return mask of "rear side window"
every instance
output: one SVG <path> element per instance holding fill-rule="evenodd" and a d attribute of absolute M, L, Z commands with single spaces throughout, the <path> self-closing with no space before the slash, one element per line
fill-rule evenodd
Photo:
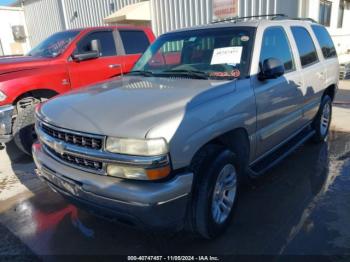
<path fill-rule="evenodd" d="M 285 32 L 282 27 L 272 27 L 265 30 L 263 37 L 261 53 L 260 58 L 261 65 L 266 59 L 271 58 L 276 58 L 280 60 L 284 65 L 286 72 L 295 70 L 294 62 L 289 42 Z"/>
<path fill-rule="evenodd" d="M 302 66 L 305 67 L 318 61 L 318 58 L 315 46 L 313 41 L 308 31 L 303 27 L 300 27 L 296 26 L 291 28 L 294 38 L 296 42 L 300 57 Z"/>
<path fill-rule="evenodd" d="M 326 28 L 322 27 L 323 26 L 312 25 L 312 29 L 315 34 L 318 41 L 321 47 L 324 58 L 332 58 L 337 56 L 335 47 L 333 42 Z"/>
<path fill-rule="evenodd" d="M 80 41 L 77 46 L 78 50 L 79 53 L 83 53 L 91 51 L 91 41 L 94 40 L 99 40 L 101 45 L 101 52 L 100 56 L 104 57 L 105 56 L 114 56 L 117 54 L 116 49 L 114 37 L 112 31 L 101 31 L 97 32 L 94 32 L 89 34 Z"/>
<path fill-rule="evenodd" d="M 148 47 L 150 44 L 149 40 L 146 35 L 143 31 L 142 31 L 121 30 L 119 32 L 123 43 L 126 54 L 137 54 L 145 52 Z"/>

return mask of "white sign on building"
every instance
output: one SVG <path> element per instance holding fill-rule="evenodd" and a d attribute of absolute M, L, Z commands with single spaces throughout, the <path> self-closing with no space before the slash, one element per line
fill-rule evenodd
<path fill-rule="evenodd" d="M 219 20 L 227 18 L 232 17 L 238 16 L 238 0 L 214 0 L 212 1 L 213 9 L 213 19 L 215 20 Z"/>

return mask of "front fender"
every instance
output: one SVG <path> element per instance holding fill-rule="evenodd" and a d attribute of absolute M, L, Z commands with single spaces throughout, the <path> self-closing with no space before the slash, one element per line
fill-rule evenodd
<path fill-rule="evenodd" d="M 0 102 L 0 105 L 13 104 L 17 98 L 24 94 L 28 93 L 35 90 L 46 89 L 54 91 L 56 93 L 62 93 L 70 90 L 69 76 L 64 65 L 48 65 L 50 66 L 26 70 L 18 71 L 11 73 L 6 73 L 0 77 L 0 89 L 7 97 L 5 101 Z"/>
<path fill-rule="evenodd" d="M 168 142 L 173 168 L 177 169 L 189 166 L 195 153 L 206 144 L 216 138 L 228 132 L 238 128 L 244 128 L 247 132 L 249 136 L 254 136 L 256 115 L 255 106 L 255 101 L 248 88 L 246 89 L 247 94 L 238 94 L 234 92 L 229 95 L 224 96 L 219 99 L 212 100 L 205 103 L 192 109 L 186 108 L 183 113 L 160 125 L 148 132 L 147 138 L 165 137 Z"/>

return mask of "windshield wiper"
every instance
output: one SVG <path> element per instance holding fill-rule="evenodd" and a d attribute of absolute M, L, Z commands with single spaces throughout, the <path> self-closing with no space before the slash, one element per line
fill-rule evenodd
<path fill-rule="evenodd" d="M 131 71 L 128 75 L 141 75 L 146 77 L 150 77 L 154 76 L 153 72 L 149 71 L 139 70 L 133 70 L 135 71 Z"/>
<path fill-rule="evenodd" d="M 169 75 L 167 74 L 175 75 L 186 76 L 198 79 L 208 79 L 209 77 L 207 73 L 201 71 L 191 70 L 176 69 L 174 70 L 166 70 L 161 73 L 164 74 Z"/>

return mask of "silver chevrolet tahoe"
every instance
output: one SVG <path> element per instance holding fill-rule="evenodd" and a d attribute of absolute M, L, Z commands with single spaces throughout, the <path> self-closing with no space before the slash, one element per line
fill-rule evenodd
<path fill-rule="evenodd" d="M 337 55 L 332 41 L 325 27 L 311 21 L 304 21 L 274 17 L 273 19 L 250 20 L 235 20 L 175 31 L 160 36 L 141 57 L 130 74 L 62 95 L 38 106 L 36 110 L 36 129 L 39 140 L 33 147 L 33 154 L 37 168 L 37 174 L 55 190 L 77 204 L 97 214 L 109 217 L 123 223 L 153 230 L 176 229 L 189 229 L 205 238 L 212 238 L 222 233 L 234 216 L 234 209 L 243 183 L 260 176 L 308 139 L 320 142 L 326 141 L 331 120 L 333 100 L 337 89 L 339 70 Z"/>

